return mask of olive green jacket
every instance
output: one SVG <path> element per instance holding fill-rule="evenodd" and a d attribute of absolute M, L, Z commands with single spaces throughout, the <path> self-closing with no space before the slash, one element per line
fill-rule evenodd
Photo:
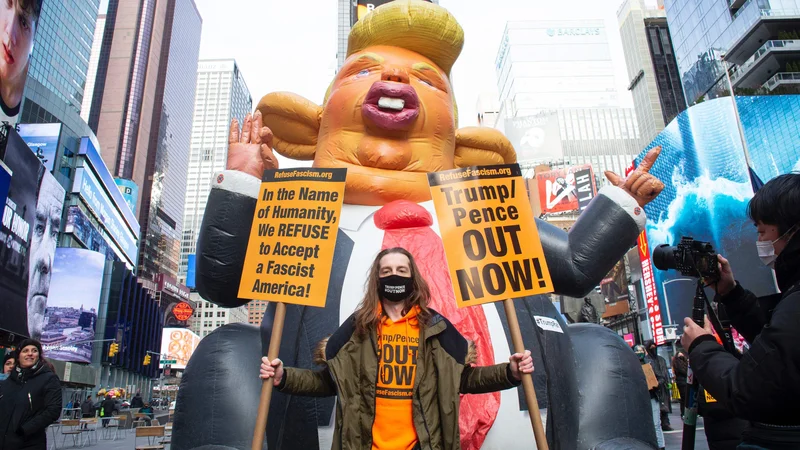
<path fill-rule="evenodd" d="M 413 421 L 421 449 L 435 450 L 460 450 L 459 419 L 460 394 L 475 394 L 498 391 L 520 385 L 512 378 L 508 363 L 485 367 L 471 367 L 469 358 L 471 352 L 469 343 L 446 318 L 434 312 L 429 324 L 420 330 L 420 345 L 413 395 Z M 315 371 L 306 369 L 286 368 L 278 390 L 285 393 L 309 396 L 337 396 L 337 407 L 332 450 L 370 450 L 372 446 L 372 429 L 375 416 L 376 388 L 379 367 L 376 331 L 372 331 L 369 337 L 359 337 L 355 332 L 355 316 L 351 316 L 327 341 L 323 341 L 325 370 Z"/>

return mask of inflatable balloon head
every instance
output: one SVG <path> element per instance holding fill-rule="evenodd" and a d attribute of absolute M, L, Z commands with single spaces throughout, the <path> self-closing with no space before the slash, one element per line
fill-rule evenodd
<path fill-rule="evenodd" d="M 431 199 L 426 173 L 462 167 L 516 162 L 516 155 L 510 142 L 496 130 L 484 128 L 457 129 L 457 110 L 449 75 L 465 41 L 463 29 L 449 12 L 436 4 L 419 0 L 399 0 L 380 6 L 353 26 L 349 38 L 347 60 L 330 85 L 322 106 L 290 93 L 272 93 L 263 97 L 256 109 L 262 114 L 264 124 L 273 131 L 275 151 L 289 158 L 314 161 L 314 167 L 348 169 L 345 202 L 350 204 L 379 205 L 401 199 L 419 202 Z"/>

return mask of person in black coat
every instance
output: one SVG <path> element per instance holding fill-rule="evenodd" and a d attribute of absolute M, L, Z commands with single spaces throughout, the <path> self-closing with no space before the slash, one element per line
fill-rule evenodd
<path fill-rule="evenodd" d="M 734 328 L 752 345 L 740 360 L 728 353 L 716 341 L 707 322 L 705 330 L 686 318 L 682 345 L 688 349 L 693 371 L 708 393 L 735 415 L 751 422 L 744 432 L 740 449 L 779 449 L 800 448 L 800 345 L 800 232 L 800 174 L 786 174 L 771 180 L 755 194 L 748 207 L 748 214 L 758 228 L 758 253 L 764 263 L 774 268 L 780 294 L 758 298 L 736 282 L 728 260 L 719 256 L 720 280 L 714 287 L 717 293 L 715 300 L 723 304 Z"/>
<path fill-rule="evenodd" d="M 120 411 L 115 400 L 111 394 L 108 394 L 105 399 L 101 404 L 100 409 L 100 417 L 103 417 L 102 424 L 103 427 L 106 427 L 109 421 L 108 417 L 111 417 L 115 411 Z"/>
<path fill-rule="evenodd" d="M 647 360 L 653 368 L 659 385 L 657 389 L 658 398 L 661 416 L 661 427 L 663 431 L 672 431 L 668 414 L 671 410 L 670 399 L 670 390 L 668 385 L 671 380 L 667 364 L 666 359 L 657 354 L 657 347 L 653 340 L 649 340 L 644 343 L 647 354 Z"/>
<path fill-rule="evenodd" d="M 144 405 L 142 398 L 140 393 L 136 393 L 132 400 L 131 399 L 130 408 L 142 408 Z"/>
<path fill-rule="evenodd" d="M 680 350 L 673 359 L 672 365 L 676 383 L 680 397 L 679 396 L 679 401 L 681 418 L 683 418 L 685 411 L 685 402 L 687 393 L 686 389 L 687 385 L 688 363 L 688 360 L 685 354 Z"/>
<path fill-rule="evenodd" d="M 47 450 L 46 428 L 60 417 L 62 403 L 62 391 L 59 379 L 42 357 L 41 344 L 37 341 L 29 339 L 22 342 L 19 349 L 16 367 L 7 380 L 3 381 L 0 397 L 0 448 L 4 450 Z"/>

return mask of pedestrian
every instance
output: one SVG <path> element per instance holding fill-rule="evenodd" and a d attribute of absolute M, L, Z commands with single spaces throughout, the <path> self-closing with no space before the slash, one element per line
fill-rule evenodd
<path fill-rule="evenodd" d="M 687 385 L 688 367 L 688 360 L 685 354 L 680 350 L 673 359 L 672 365 L 679 396 L 680 413 L 682 420 L 685 413 L 686 397 L 687 393 L 686 389 Z"/>
<path fill-rule="evenodd" d="M 136 393 L 132 400 L 131 399 L 130 408 L 142 408 L 144 405 L 142 398 L 140 393 Z"/>
<path fill-rule="evenodd" d="M 800 340 L 800 231 L 800 173 L 781 175 L 771 180 L 755 193 L 748 206 L 748 215 L 755 225 L 758 233 L 756 245 L 761 261 L 773 270 L 781 294 L 758 298 L 736 281 L 730 264 L 726 258 L 718 255 L 720 278 L 713 286 L 717 294 L 715 300 L 723 305 L 733 326 L 751 345 L 739 360 L 717 343 L 707 319 L 703 329 L 686 317 L 682 345 L 688 350 L 693 372 L 703 387 L 716 401 L 738 417 L 750 421 L 744 433 L 739 449 L 800 449 L 800 348 L 797 344 Z"/>
<path fill-rule="evenodd" d="M 5 380 L 9 375 L 12 371 L 16 364 L 16 360 L 13 353 L 8 353 L 4 356 L 2 370 L 0 374 L 0 381 Z"/>
<path fill-rule="evenodd" d="M 671 396 L 669 386 L 671 378 L 665 358 L 657 354 L 657 347 L 653 340 L 647 340 L 644 345 L 647 352 L 646 359 L 652 366 L 659 384 L 658 389 L 658 398 L 659 402 L 661 427 L 663 431 L 672 431 L 669 418 Z"/>
<path fill-rule="evenodd" d="M 519 386 L 522 374 L 533 373 L 533 363 L 529 351 L 511 355 L 509 363 L 477 368 L 471 364 L 470 345 L 447 319 L 427 307 L 431 294 L 410 253 L 401 247 L 381 251 L 375 259 L 370 270 L 365 295 L 357 310 L 332 336 L 320 343 L 317 360 L 326 368 L 318 371 L 284 367 L 280 360 L 262 359 L 261 379 L 271 379 L 278 390 L 288 394 L 338 397 L 333 449 L 406 449 L 435 448 L 448 450 L 460 448 L 459 425 L 460 394 L 492 392 Z"/>
<path fill-rule="evenodd" d="M 15 367 L 7 379 L 3 381 L 0 398 L 0 450 L 47 450 L 46 428 L 60 418 L 62 403 L 62 389 L 58 378 L 45 362 L 41 345 L 37 340 L 27 339 L 21 342 L 17 355 Z"/>
<path fill-rule="evenodd" d="M 107 427 L 109 420 L 108 418 L 112 416 L 114 412 L 119 411 L 117 404 L 112 395 L 114 394 L 108 393 L 105 399 L 102 403 L 100 409 L 100 417 L 103 417 L 102 424 L 103 427 Z"/>
<path fill-rule="evenodd" d="M 657 439 L 657 443 L 660 450 L 665 449 L 665 440 L 661 424 L 661 419 L 659 395 L 659 383 L 653 368 L 648 361 L 645 346 L 637 344 L 634 348 L 634 352 L 640 361 L 646 380 L 651 402 L 652 418 Z"/>

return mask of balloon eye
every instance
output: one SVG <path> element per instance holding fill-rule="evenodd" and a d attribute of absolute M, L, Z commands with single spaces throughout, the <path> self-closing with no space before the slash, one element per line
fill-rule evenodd
<path fill-rule="evenodd" d="M 365 69 L 361 71 L 355 76 L 358 78 L 363 77 L 369 75 L 369 70 Z"/>
<path fill-rule="evenodd" d="M 426 80 L 422 79 L 421 78 L 420 82 L 429 86 L 433 87 L 433 84 L 430 82 Z"/>

